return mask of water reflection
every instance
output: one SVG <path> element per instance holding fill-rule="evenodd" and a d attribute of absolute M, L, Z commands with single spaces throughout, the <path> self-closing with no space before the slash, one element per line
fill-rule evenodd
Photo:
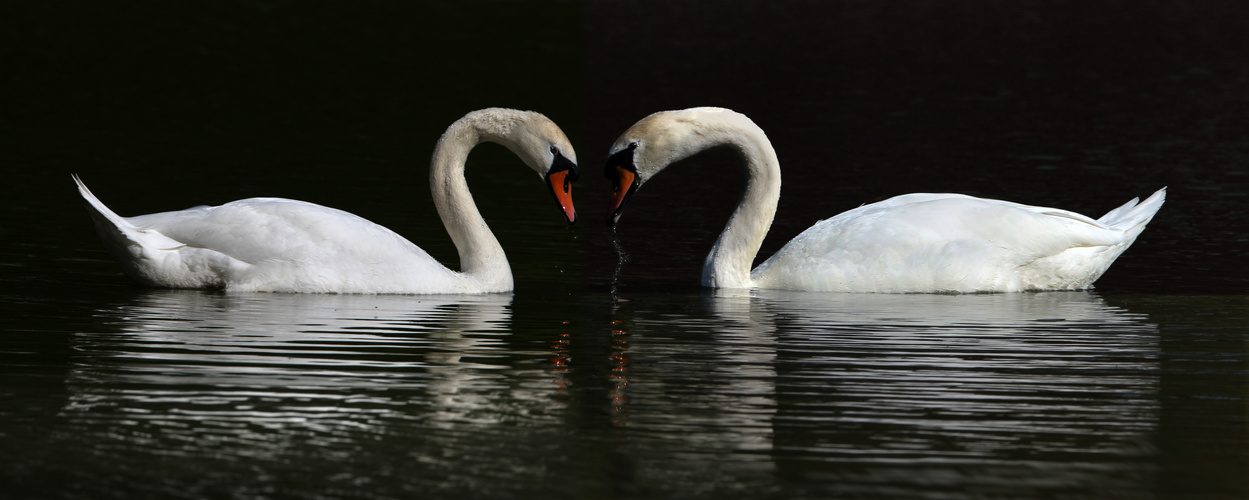
<path fill-rule="evenodd" d="M 1095 293 L 948 295 L 879 295 L 757 291 L 717 291 L 702 299 L 707 315 L 680 314 L 671 304 L 639 298 L 629 301 L 630 357 L 628 396 L 631 428 L 646 428 L 631 437 L 630 446 L 669 451 L 647 464 L 647 473 L 676 481 L 717 458 L 726 472 L 706 486 L 708 492 L 761 488 L 772 484 L 819 485 L 815 491 L 853 495 L 886 493 L 920 499 L 971 489 L 1028 497 L 1090 487 L 1114 488 L 1130 497 L 1150 490 L 1152 439 L 1159 421 L 1159 333 L 1143 316 L 1109 306 Z"/>
<path fill-rule="evenodd" d="M 1115 490 L 1123 496 L 1147 496 L 1155 465 L 1153 441 L 1160 417 L 1158 330 L 1142 316 L 1108 304 L 1096 293 L 956 295 L 856 295 L 758 291 L 679 294 L 589 294 L 569 303 L 603 326 L 592 336 L 583 325 L 519 323 L 511 296 L 380 297 L 152 291 L 120 306 L 99 311 L 99 329 L 73 335 L 76 361 L 68 377 L 69 399 L 60 416 L 80 458 L 95 463 L 89 482 L 125 482 L 119 493 L 170 493 L 194 480 L 240 486 L 224 494 L 344 497 L 344 489 L 366 484 L 377 498 L 456 492 L 485 497 L 511 497 L 559 491 L 572 496 L 691 497 L 766 492 L 792 497 L 837 495 L 930 498 L 973 490 L 989 496 L 1034 497 Z M 135 483 L 154 466 L 168 479 Z"/>
<path fill-rule="evenodd" d="M 563 403 L 555 399 L 547 351 L 538 341 L 530 344 L 510 339 L 512 295 L 450 296 L 372 296 L 281 294 L 224 294 L 193 291 L 152 291 L 117 309 L 100 311 L 101 331 L 78 332 L 71 340 L 80 354 L 69 376 L 70 400 L 61 413 L 88 443 L 83 452 L 96 458 L 127 457 L 136 467 L 153 466 L 155 456 L 191 457 L 184 472 L 208 468 L 208 474 L 237 479 L 246 468 L 296 462 L 314 477 L 309 485 L 294 487 L 316 491 L 369 479 L 398 459 L 423 464 L 394 487 L 461 490 L 475 478 L 455 471 L 467 463 L 518 462 L 502 476 L 534 472 L 538 457 L 545 455 Z M 506 482 L 471 487 L 476 491 L 495 491 Z M 167 486 L 175 490 L 179 476 L 176 466 Z M 516 432 L 517 428 L 540 429 L 544 426 L 552 431 Z M 136 470 L 110 471 L 122 477 Z M 273 477 L 259 482 L 273 488 Z"/>

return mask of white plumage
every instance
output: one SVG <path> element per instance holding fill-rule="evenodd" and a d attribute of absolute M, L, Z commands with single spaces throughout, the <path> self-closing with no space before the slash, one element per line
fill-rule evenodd
<path fill-rule="evenodd" d="M 111 211 L 74 176 L 104 242 L 128 276 L 146 285 L 175 288 L 223 288 L 229 291 L 369 293 L 484 293 L 510 291 L 514 282 L 504 252 L 475 207 L 463 175 L 464 160 L 475 145 L 484 141 L 499 142 L 513 151 L 548 182 L 570 224 L 575 218 L 568 183 L 576 177 L 575 154 L 560 128 L 539 113 L 493 108 L 470 113 L 450 126 L 435 149 L 430 176 L 434 202 L 460 254 L 461 272 L 448 269 L 419 247 L 389 229 L 347 212 L 311 203 L 279 198 L 251 198 L 213 207 L 202 206 L 184 210 L 123 218 Z"/>
<path fill-rule="evenodd" d="M 779 198 L 780 172 L 775 152 L 763 131 L 744 115 L 720 108 L 696 108 L 652 114 L 636 124 L 616 140 L 607 172 L 617 182 L 609 222 L 615 222 L 631 191 L 672 163 L 714 146 L 728 145 L 741 153 L 747 164 L 748 178 L 745 194 L 704 263 L 703 286 L 727 288 L 760 288 L 817 291 L 866 292 L 1005 292 L 1032 290 L 1084 289 L 1090 287 L 1135 240 L 1165 201 L 1165 187 L 1139 204 L 1137 198 L 1095 220 L 1073 212 L 955 194 L 907 194 L 854 209 L 814 224 L 752 271 L 750 267 L 775 214 Z"/>
<path fill-rule="evenodd" d="M 751 273 L 757 287 L 782 289 L 860 292 L 911 292 L 922 291 L 957 292 L 1081 289 L 1089 287 L 1133 241 L 1162 203 L 1166 190 L 1160 190 L 1140 205 L 1134 198 L 1120 215 L 1113 212 L 1096 221 L 1072 212 L 954 194 L 908 194 L 858 208 L 822 221 L 801 233 Z"/>

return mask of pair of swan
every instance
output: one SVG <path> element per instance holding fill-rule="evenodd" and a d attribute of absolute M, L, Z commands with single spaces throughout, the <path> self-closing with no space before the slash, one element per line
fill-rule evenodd
<path fill-rule="evenodd" d="M 615 224 L 628 200 L 641 185 L 670 164 L 716 146 L 734 147 L 744 159 L 749 174 L 745 193 L 703 265 L 702 284 L 709 287 L 858 292 L 994 292 L 1088 288 L 1135 239 L 1165 201 L 1165 187 L 1140 203 L 1135 199 L 1095 220 L 1072 212 L 953 194 L 911 194 L 860 207 L 813 225 L 752 271 L 751 265 L 774 217 L 780 193 L 779 161 L 764 132 L 745 116 L 723 108 L 695 108 L 651 114 L 626 131 L 612 147 L 605 173 L 614 182 L 608 224 Z M 545 116 L 534 112 L 492 108 L 470 113 L 448 127 L 435 148 L 429 175 L 433 201 L 459 253 L 461 272 L 450 270 L 397 233 L 347 212 L 305 202 L 274 198 L 251 198 L 221 205 L 126 218 L 114 214 L 74 177 L 107 246 L 131 278 L 148 285 L 179 288 L 222 288 L 233 291 L 372 293 L 486 293 L 511 291 L 514 282 L 504 252 L 477 210 L 462 172 L 469 151 L 481 142 L 496 142 L 508 148 L 544 179 L 569 224 L 577 220 L 569 184 L 578 177 L 575 152 L 561 130 Z"/>

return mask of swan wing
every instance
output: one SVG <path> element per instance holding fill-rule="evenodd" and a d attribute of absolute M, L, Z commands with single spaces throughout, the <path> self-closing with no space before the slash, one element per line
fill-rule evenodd
<path fill-rule="evenodd" d="M 789 289 L 866 292 L 968 292 L 1087 288 L 1136 237 L 1128 230 L 1069 211 L 961 195 L 920 193 L 904 195 L 852 210 L 819 222 L 799 235 L 751 273 L 760 287 Z"/>
<path fill-rule="evenodd" d="M 73 176 L 101 238 L 127 275 L 147 285 L 178 288 L 225 288 L 238 291 L 397 293 L 452 293 L 473 291 L 461 274 L 447 269 L 417 246 L 388 229 L 347 212 L 305 202 L 274 198 L 253 198 L 214 207 L 202 206 L 189 209 L 123 218 L 104 205 L 77 176 Z"/>
<path fill-rule="evenodd" d="M 127 220 L 139 228 L 154 230 L 188 245 L 213 249 L 247 262 L 259 262 L 267 260 L 328 260 L 346 258 L 374 259 L 416 256 L 433 260 L 426 252 L 391 230 L 348 212 L 307 202 L 277 198 L 252 198 L 215 206 L 202 206 L 184 210 L 131 217 Z"/>
<path fill-rule="evenodd" d="M 311 203 L 279 198 L 251 198 L 213 207 L 205 206 L 127 218 L 134 227 L 159 233 L 192 249 L 214 252 L 239 262 L 225 283 L 232 289 L 276 291 L 395 292 L 419 292 L 425 289 L 455 289 L 459 275 L 444 266 L 422 249 L 389 229 L 348 212 Z"/>

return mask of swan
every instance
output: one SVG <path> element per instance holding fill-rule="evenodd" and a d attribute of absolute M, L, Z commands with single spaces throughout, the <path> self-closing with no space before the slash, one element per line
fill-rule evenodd
<path fill-rule="evenodd" d="M 712 288 L 750 288 L 813 291 L 905 293 L 910 292 L 1006 292 L 1089 288 L 1134 241 L 1164 202 L 1166 187 L 1139 203 L 1136 198 L 1096 220 L 1069 211 L 955 194 L 905 194 L 854 209 L 816 223 L 793 239 L 752 271 L 750 267 L 774 218 L 780 194 L 780 170 L 776 153 L 763 131 L 750 118 L 728 109 L 705 107 L 655 113 L 639 121 L 620 136 L 610 150 L 604 174 L 614 182 L 607 224 L 616 225 L 626 204 L 639 187 L 670 164 L 716 146 L 729 146 L 744 158 L 748 174 L 744 195 L 703 263 L 701 284 Z"/>
<path fill-rule="evenodd" d="M 437 211 L 458 251 L 461 271 L 450 270 L 417 246 L 391 230 L 348 212 L 307 202 L 277 198 L 250 198 L 212 207 L 207 206 L 126 218 L 118 216 L 96 198 L 77 175 L 73 176 L 103 241 L 128 276 L 145 285 L 172 288 L 215 288 L 233 291 L 348 293 L 470 294 L 512 291 L 514 281 L 504 252 L 475 205 L 463 173 L 468 152 L 481 142 L 495 142 L 508 148 L 544 179 L 569 224 L 576 222 L 570 183 L 578 177 L 575 152 L 561 129 L 544 115 L 535 112 L 498 108 L 473 111 L 450 125 L 435 146 L 430 169 L 430 186 Z"/>

